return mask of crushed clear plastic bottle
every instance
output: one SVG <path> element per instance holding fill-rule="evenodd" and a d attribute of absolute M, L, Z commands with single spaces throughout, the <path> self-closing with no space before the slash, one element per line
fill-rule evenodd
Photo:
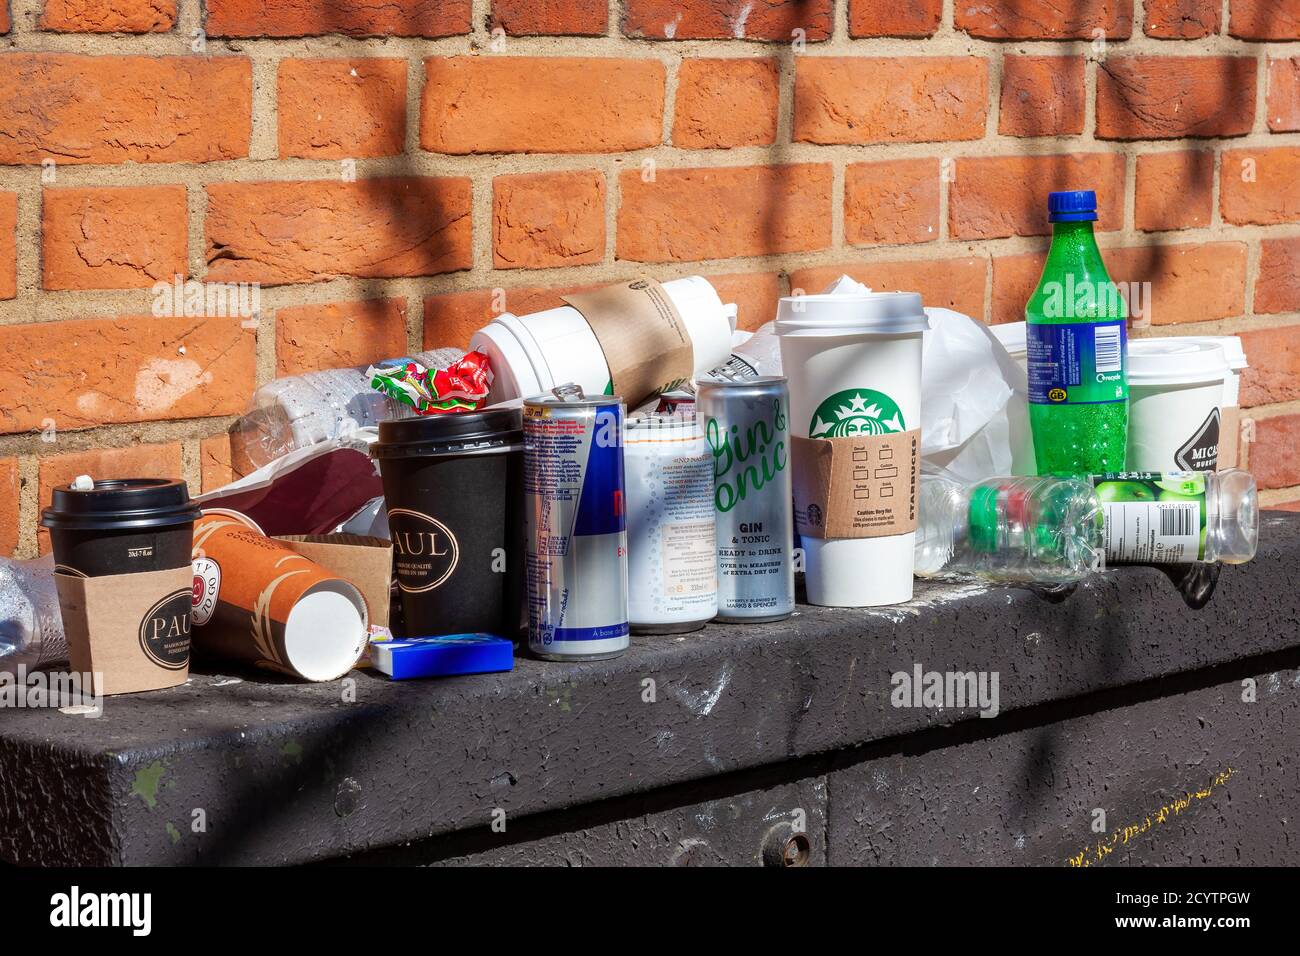
<path fill-rule="evenodd" d="M 1007 583 L 1069 584 L 1107 566 L 1126 564 L 1163 565 L 1218 562 L 1237 565 L 1251 560 L 1257 551 L 1259 508 L 1255 481 L 1248 471 L 1229 469 L 1222 472 L 1113 473 L 1081 479 L 1048 476 L 993 478 L 969 486 L 937 473 L 921 475 L 914 572 L 921 577 L 977 577 Z"/>
<path fill-rule="evenodd" d="M 54 566 L 52 556 L 28 561 L 0 559 L 0 669 L 12 671 L 21 666 L 31 669 L 67 659 L 67 650 L 54 578 Z"/>

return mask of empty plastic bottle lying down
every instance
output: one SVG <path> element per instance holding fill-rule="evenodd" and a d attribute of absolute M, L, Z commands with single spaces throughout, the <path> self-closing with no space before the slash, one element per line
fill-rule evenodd
<path fill-rule="evenodd" d="M 922 475 L 914 572 L 921 577 L 974 576 L 998 582 L 1064 584 L 1079 581 L 1093 571 L 1120 564 L 1178 565 L 1199 562 L 1245 563 L 1255 556 L 1258 533 L 1258 503 L 1254 479 L 1248 472 L 1234 469 L 1221 472 L 1124 473 L 1095 476 L 1089 480 L 1049 477 L 1006 477 L 965 485 L 934 473 Z"/>

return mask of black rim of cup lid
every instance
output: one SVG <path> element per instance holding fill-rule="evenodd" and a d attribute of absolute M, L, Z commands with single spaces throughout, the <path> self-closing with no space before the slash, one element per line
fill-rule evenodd
<path fill-rule="evenodd" d="M 499 408 L 470 412 L 410 417 L 381 421 L 378 427 L 378 441 L 370 445 L 371 456 L 378 458 L 392 458 L 453 452 L 466 446 L 507 445 L 522 441 L 521 409 Z"/>
<path fill-rule="evenodd" d="M 41 524 L 48 528 L 64 530 L 101 530 L 162 528 L 190 523 L 200 517 L 200 508 L 190 499 L 187 485 L 180 480 L 148 478 L 96 480 L 92 489 L 78 490 L 70 483 L 53 489 L 51 506 L 43 510 Z"/>

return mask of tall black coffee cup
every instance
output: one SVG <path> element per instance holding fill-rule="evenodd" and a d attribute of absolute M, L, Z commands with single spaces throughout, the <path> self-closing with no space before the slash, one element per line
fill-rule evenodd
<path fill-rule="evenodd" d="M 382 422 L 370 453 L 379 463 L 394 553 L 394 574 L 400 593 L 404 637 L 431 636 L 485 631 L 514 639 L 520 627 L 523 610 L 522 434 L 520 410 L 494 409 L 478 412 L 407 418 Z"/>
<path fill-rule="evenodd" d="M 53 489 L 51 506 L 43 510 L 41 523 L 49 529 L 57 570 L 87 578 L 190 567 L 193 525 L 201 510 L 190 500 L 185 482 L 161 479 L 115 479 L 95 481 L 92 487 L 83 490 L 68 484 Z"/>

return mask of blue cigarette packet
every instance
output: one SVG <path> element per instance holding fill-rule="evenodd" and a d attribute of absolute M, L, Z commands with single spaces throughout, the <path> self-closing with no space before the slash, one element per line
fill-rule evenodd
<path fill-rule="evenodd" d="M 513 669 L 513 645 L 511 641 L 484 632 L 434 637 L 407 638 L 370 643 L 371 665 L 395 680 L 439 676 L 507 671 Z"/>

